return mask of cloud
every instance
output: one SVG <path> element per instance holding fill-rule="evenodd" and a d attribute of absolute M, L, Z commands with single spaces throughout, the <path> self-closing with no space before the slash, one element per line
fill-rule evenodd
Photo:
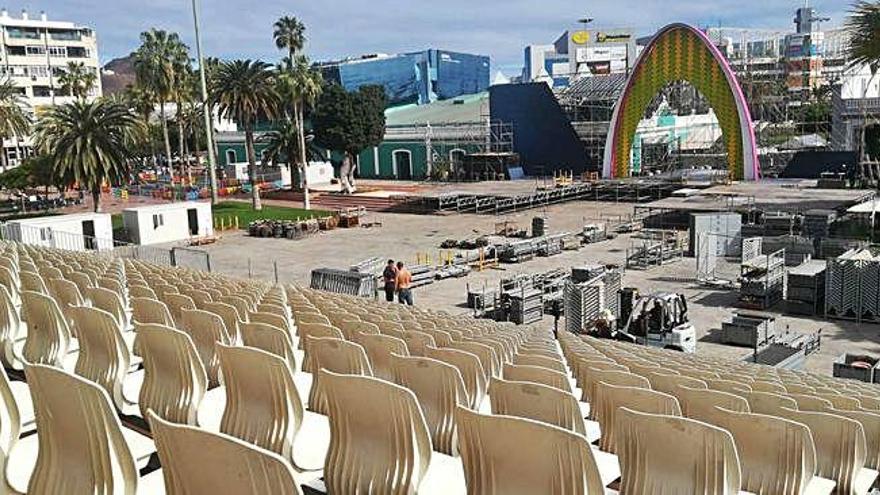
<path fill-rule="evenodd" d="M 533 0 L 480 1 L 468 0 L 446 0 L 442 2 L 391 0 L 333 0 L 298 2 L 283 0 L 200 0 L 205 54 L 225 58 L 245 57 L 272 60 L 280 56 L 272 41 L 272 23 L 283 14 L 295 15 L 305 22 L 309 40 L 308 51 L 313 59 L 322 60 L 375 52 L 391 53 L 435 47 L 491 55 L 495 67 L 513 68 L 522 65 L 522 49 L 527 44 L 552 42 L 565 29 L 576 24 L 576 19 L 585 15 L 593 16 L 597 27 L 633 27 L 644 36 L 671 22 L 686 22 L 702 26 L 723 26 L 792 29 L 793 3 L 773 0 L 594 0 L 585 12 L 584 3 L 571 0 L 538 3 Z M 51 19 L 69 20 L 95 28 L 99 39 L 99 52 L 102 62 L 128 54 L 139 45 L 139 32 L 154 27 L 178 32 L 190 46 L 194 47 L 191 3 L 185 0 L 30 0 L 7 4 L 12 16 L 22 8 L 47 11 Z M 817 0 L 812 3 L 818 11 L 834 16 L 833 24 L 840 24 L 845 13 L 840 0 Z"/>

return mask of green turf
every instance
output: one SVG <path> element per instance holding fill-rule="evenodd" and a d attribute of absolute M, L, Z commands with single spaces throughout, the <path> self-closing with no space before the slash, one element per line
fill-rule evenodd
<path fill-rule="evenodd" d="M 215 221 L 222 219 L 225 223 L 237 216 L 240 228 L 246 229 L 249 223 L 255 220 L 262 219 L 288 220 L 305 219 L 316 217 L 330 216 L 329 212 L 321 210 L 307 210 L 300 208 L 295 208 L 264 205 L 261 211 L 256 211 L 252 210 L 250 202 L 226 201 L 219 203 L 213 207 L 213 214 Z"/>
<path fill-rule="evenodd" d="M 115 230 L 123 228 L 124 224 L 123 220 L 123 216 L 120 212 L 116 214 L 112 214 L 111 217 L 112 229 Z"/>

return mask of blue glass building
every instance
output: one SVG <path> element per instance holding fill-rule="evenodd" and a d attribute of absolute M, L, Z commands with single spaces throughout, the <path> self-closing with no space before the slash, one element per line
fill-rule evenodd
<path fill-rule="evenodd" d="M 325 79 L 336 81 L 349 91 L 356 90 L 363 85 L 381 85 L 385 87 L 387 97 L 390 105 L 407 104 L 423 104 L 467 94 L 479 93 L 488 89 L 490 82 L 490 62 L 488 56 L 468 54 L 442 50 L 430 49 L 423 51 L 392 55 L 376 55 L 342 61 L 319 64 Z"/>

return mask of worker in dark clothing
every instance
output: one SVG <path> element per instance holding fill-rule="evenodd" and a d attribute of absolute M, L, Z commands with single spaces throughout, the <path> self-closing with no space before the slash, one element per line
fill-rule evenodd
<path fill-rule="evenodd" d="M 387 302 L 393 302 L 396 290 L 397 277 L 398 271 L 393 260 L 389 259 L 383 273 L 384 290 Z"/>

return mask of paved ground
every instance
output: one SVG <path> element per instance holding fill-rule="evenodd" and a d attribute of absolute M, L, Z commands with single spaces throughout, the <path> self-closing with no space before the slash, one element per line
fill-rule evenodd
<path fill-rule="evenodd" d="M 276 267 L 280 281 L 308 284 L 310 269 L 323 266 L 344 268 L 372 256 L 415 262 L 417 253 L 428 253 L 436 259 L 439 243 L 446 238 L 459 238 L 492 233 L 496 222 L 506 220 L 527 227 L 535 214 L 547 213 L 551 232 L 579 230 L 584 223 L 627 215 L 632 212 L 632 204 L 573 202 L 540 210 L 506 215 L 502 217 L 467 215 L 430 216 L 397 214 L 371 214 L 371 220 L 382 221 L 383 227 L 334 230 L 301 240 L 251 238 L 239 232 L 225 232 L 219 242 L 206 248 L 210 253 L 213 270 L 238 276 L 274 279 Z M 711 333 L 730 317 L 737 293 L 699 287 L 693 281 L 695 260 L 686 258 L 677 262 L 648 270 L 626 271 L 623 285 L 638 287 L 642 293 L 658 290 L 671 290 L 684 293 L 688 297 L 691 319 L 698 331 L 698 352 L 739 358 L 748 354 L 749 350 L 712 343 Z M 465 313 L 466 289 L 468 284 L 495 287 L 500 279 L 513 273 L 534 273 L 558 267 L 567 267 L 590 263 L 623 263 L 626 250 L 634 240 L 627 236 L 549 258 L 537 258 L 526 263 L 506 266 L 461 278 L 441 281 L 415 290 L 416 304 Z M 844 352 L 862 352 L 880 356 L 880 326 L 825 320 L 780 316 L 777 327 L 802 332 L 822 331 L 822 349 L 808 358 L 807 369 L 830 374 L 832 360 Z M 547 326 L 552 325 L 552 320 L 546 316 Z"/>

